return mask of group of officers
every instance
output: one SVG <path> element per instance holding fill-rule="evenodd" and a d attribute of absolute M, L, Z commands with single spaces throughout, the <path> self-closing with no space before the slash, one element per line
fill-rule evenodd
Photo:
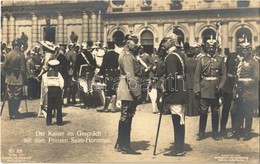
<path fill-rule="evenodd" d="M 251 46 L 245 37 L 239 43 L 237 47 L 237 52 L 229 54 L 226 59 L 220 55 L 218 41 L 212 37 L 202 44 L 203 50 L 197 57 L 197 61 L 193 82 L 193 93 L 188 92 L 186 77 L 186 56 L 183 52 L 179 43 L 177 35 L 173 33 L 163 38 L 160 44 L 156 60 L 156 64 L 150 67 L 145 64 L 138 54 L 140 47 L 138 37 L 132 34 L 127 34 L 124 39 L 124 47 L 119 53 L 115 52 L 115 42 L 108 42 L 107 50 L 102 57 L 103 61 L 99 68 L 100 70 L 97 74 L 104 80 L 106 85 L 105 95 L 106 99 L 102 111 L 108 111 L 108 105 L 111 100 L 115 103 L 116 99 L 121 102 L 121 114 L 118 127 L 118 137 L 115 147 L 117 151 L 123 154 L 142 154 L 131 149 L 131 127 L 133 116 L 135 115 L 136 107 L 144 101 L 143 88 L 147 88 L 147 82 L 143 83 L 142 78 L 148 72 L 154 72 L 152 83 L 152 87 L 157 90 L 157 97 L 156 102 L 158 108 L 162 113 L 171 113 L 174 133 L 174 146 L 172 150 L 164 154 L 167 156 L 183 156 L 186 152 L 184 148 L 185 124 L 185 105 L 190 102 L 188 98 L 191 93 L 199 102 L 199 131 L 197 140 L 204 140 L 209 107 L 211 109 L 212 125 L 212 137 L 215 141 L 221 138 L 237 138 L 244 137 L 245 142 L 251 138 L 251 133 L 254 111 L 258 106 L 259 67 Z M 47 41 L 41 42 L 44 53 L 44 64 L 41 71 L 37 77 L 41 77 L 42 85 L 45 89 L 41 94 L 41 106 L 47 110 L 47 115 L 46 124 L 51 126 L 52 120 L 52 110 L 57 109 L 57 124 L 62 126 L 62 91 L 64 87 L 69 88 L 68 94 L 69 102 L 75 103 L 75 91 L 79 84 L 85 106 L 87 106 L 88 96 L 92 91 L 92 86 L 93 80 L 97 66 L 97 62 L 93 55 L 92 42 L 86 42 L 82 44 L 81 51 L 79 45 L 74 43 L 69 46 L 69 50 L 66 54 L 59 51 L 57 56 L 54 56 L 56 49 L 54 45 Z M 6 80 L 8 97 L 9 115 L 11 119 L 19 116 L 18 110 L 23 93 L 22 93 L 26 71 L 26 61 L 21 49 L 23 45 L 21 39 L 16 39 L 12 42 L 13 50 L 6 54 L 2 69 L 6 74 Z M 226 126 L 231 108 L 232 133 L 228 134 L 226 130 Z M 220 133 L 219 128 L 220 98 L 223 102 Z M 62 70 L 62 66 L 65 67 L 63 58 L 69 61 L 66 67 L 67 71 L 66 76 Z M 245 128 L 241 129 L 244 125 L 245 120 Z"/>

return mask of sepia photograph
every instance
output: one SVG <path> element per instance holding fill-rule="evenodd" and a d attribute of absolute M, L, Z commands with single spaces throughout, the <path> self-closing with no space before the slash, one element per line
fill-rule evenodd
<path fill-rule="evenodd" d="M 0 162 L 5 163 L 249 163 L 255 164 L 260 163 L 259 67 L 260 55 L 260 0 L 1 0 L 1 79 Z"/>

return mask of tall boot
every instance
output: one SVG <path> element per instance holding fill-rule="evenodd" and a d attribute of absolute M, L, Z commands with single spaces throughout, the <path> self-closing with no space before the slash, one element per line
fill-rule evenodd
<path fill-rule="evenodd" d="M 199 134 L 197 140 L 200 140 L 204 139 L 205 135 L 204 137 L 206 127 L 207 119 L 207 113 L 202 113 L 200 114 L 199 127 Z"/>
<path fill-rule="evenodd" d="M 19 110 L 18 112 L 20 106 L 21 100 L 22 99 L 13 99 L 13 109 L 14 107 L 13 111 L 16 118 L 21 118 L 20 114 Z"/>
<path fill-rule="evenodd" d="M 14 107 L 14 103 L 13 99 L 9 99 L 8 102 L 9 111 L 9 115 L 10 119 L 11 119 L 15 118 Z"/>
<path fill-rule="evenodd" d="M 116 100 L 116 95 L 112 95 L 110 102 L 111 104 L 111 112 L 116 112 L 116 102 L 117 98 Z"/>
<path fill-rule="evenodd" d="M 212 112 L 212 130 L 213 130 L 212 134 L 212 138 L 215 140 L 219 140 L 220 139 L 218 135 L 218 131 L 219 121 L 219 114 L 216 112 Z"/>
<path fill-rule="evenodd" d="M 123 147 L 124 149 L 125 145 L 126 131 L 126 123 L 120 120 L 119 122 L 118 129 L 118 135 L 116 147 L 118 151 L 121 151 Z"/>
<path fill-rule="evenodd" d="M 242 140 L 246 141 L 251 139 L 251 137 L 250 133 L 252 128 L 253 118 L 251 116 L 247 116 L 245 120 L 245 130 L 244 139 Z"/>
<path fill-rule="evenodd" d="M 99 112 L 109 112 L 110 110 L 108 108 L 111 98 L 112 97 L 106 96 L 104 106 L 102 110 L 96 110 Z"/>

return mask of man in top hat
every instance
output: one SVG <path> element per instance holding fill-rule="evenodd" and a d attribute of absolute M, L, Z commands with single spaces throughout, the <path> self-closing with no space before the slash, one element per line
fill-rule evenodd
<path fill-rule="evenodd" d="M 199 108 L 200 115 L 199 128 L 199 132 L 197 140 L 201 140 L 205 138 L 204 133 L 205 135 L 206 124 L 207 122 L 208 108 L 211 107 L 212 123 L 212 130 L 213 128 L 212 136 L 214 140 L 219 140 L 218 132 L 219 120 L 219 98 L 222 94 L 224 85 L 226 80 L 226 68 L 223 57 L 222 59 L 217 52 L 218 42 L 212 37 L 206 41 L 205 46 L 205 55 L 200 58 L 197 64 L 194 77 L 194 87 L 193 91 L 194 91 L 196 97 L 200 98 L 200 110 Z"/>
<path fill-rule="evenodd" d="M 139 78 L 141 77 L 141 72 L 139 64 L 134 55 L 138 47 L 138 38 L 134 35 L 129 34 L 125 36 L 125 46 L 119 56 L 118 60 L 120 72 L 120 79 L 117 92 L 117 99 L 121 101 L 121 114 L 119 122 L 118 131 L 118 137 L 116 146 L 117 150 L 124 154 L 142 154 L 135 151 L 131 148 L 130 142 L 131 130 L 132 119 L 135 113 L 137 104 L 138 102 L 139 104 L 142 98 L 141 94 L 141 90 L 139 82 Z"/>
<path fill-rule="evenodd" d="M 45 88 L 46 88 L 47 92 L 47 112 L 46 125 L 51 125 L 52 121 L 52 110 L 56 109 L 57 110 L 57 114 L 56 118 L 57 122 L 57 125 L 62 125 L 62 92 L 64 85 L 64 80 L 62 76 L 58 71 L 58 66 L 60 63 L 58 60 L 54 59 L 55 60 L 51 60 L 47 63 L 50 68 L 47 72 L 42 75 L 42 83 Z"/>
<path fill-rule="evenodd" d="M 13 50 L 10 51 L 5 57 L 4 63 L 2 68 L 6 75 L 5 83 L 7 84 L 8 103 L 9 109 L 9 113 L 10 119 L 14 119 L 19 118 L 21 117 L 19 111 L 18 111 L 23 94 L 23 89 L 24 81 L 26 77 L 26 61 L 24 55 L 21 50 L 21 49 L 23 45 L 23 41 L 20 38 L 12 40 L 12 44 Z"/>
<path fill-rule="evenodd" d="M 185 75 L 185 58 L 184 54 L 182 54 L 178 48 L 178 36 L 174 33 L 165 37 L 164 37 L 160 44 L 159 49 L 163 49 L 166 52 L 164 57 L 165 69 L 164 67 L 165 83 L 165 90 L 163 94 L 163 99 L 164 103 L 163 110 L 171 113 L 173 127 L 174 133 L 174 146 L 171 151 L 164 154 L 166 156 L 181 156 L 185 155 L 186 151 L 184 149 L 185 125 L 185 112 L 184 106 L 187 102 L 188 92 L 186 84 Z"/>
<path fill-rule="evenodd" d="M 239 140 L 241 136 L 244 137 L 243 140 L 246 141 L 251 139 L 251 133 L 252 125 L 253 121 L 254 109 L 257 108 L 259 101 L 258 96 L 259 88 L 258 83 L 259 85 L 259 66 L 258 61 L 254 59 L 254 56 L 251 50 L 251 46 L 249 42 L 247 40 L 246 35 L 243 41 L 239 43 L 238 50 L 238 55 L 237 78 L 235 90 L 235 94 L 237 107 L 236 116 L 237 114 L 237 121 L 234 134 L 235 134 L 236 138 Z M 241 132 L 242 132 L 241 127 L 243 126 L 244 122 L 245 120 L 245 127 L 243 131 L 243 135 Z"/>
<path fill-rule="evenodd" d="M 118 65 L 118 60 L 119 54 L 114 51 L 115 47 L 115 43 L 113 41 L 109 41 L 108 43 L 107 41 L 107 51 L 105 54 L 103 58 L 103 61 L 100 70 L 98 74 L 103 76 L 106 86 L 105 94 L 106 98 L 105 97 L 105 102 L 103 110 L 100 111 L 102 112 L 107 112 L 112 111 L 110 112 L 115 112 L 116 94 L 116 92 L 119 74 Z M 109 104 L 111 101 L 112 107 L 111 109 L 108 109 Z"/>

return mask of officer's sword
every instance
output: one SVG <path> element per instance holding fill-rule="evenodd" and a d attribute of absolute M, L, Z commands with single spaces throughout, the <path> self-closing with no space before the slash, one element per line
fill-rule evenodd
<path fill-rule="evenodd" d="M 156 150 L 158 141 L 160 126 L 163 113 L 163 109 L 158 109 L 160 110 L 160 114 L 158 124 L 156 136 L 155 144 L 154 148 L 153 155 L 156 155 Z M 161 108 L 163 108 L 164 104 L 163 96 L 164 97 L 163 95 L 159 101 L 163 102 L 162 103 Z"/>

